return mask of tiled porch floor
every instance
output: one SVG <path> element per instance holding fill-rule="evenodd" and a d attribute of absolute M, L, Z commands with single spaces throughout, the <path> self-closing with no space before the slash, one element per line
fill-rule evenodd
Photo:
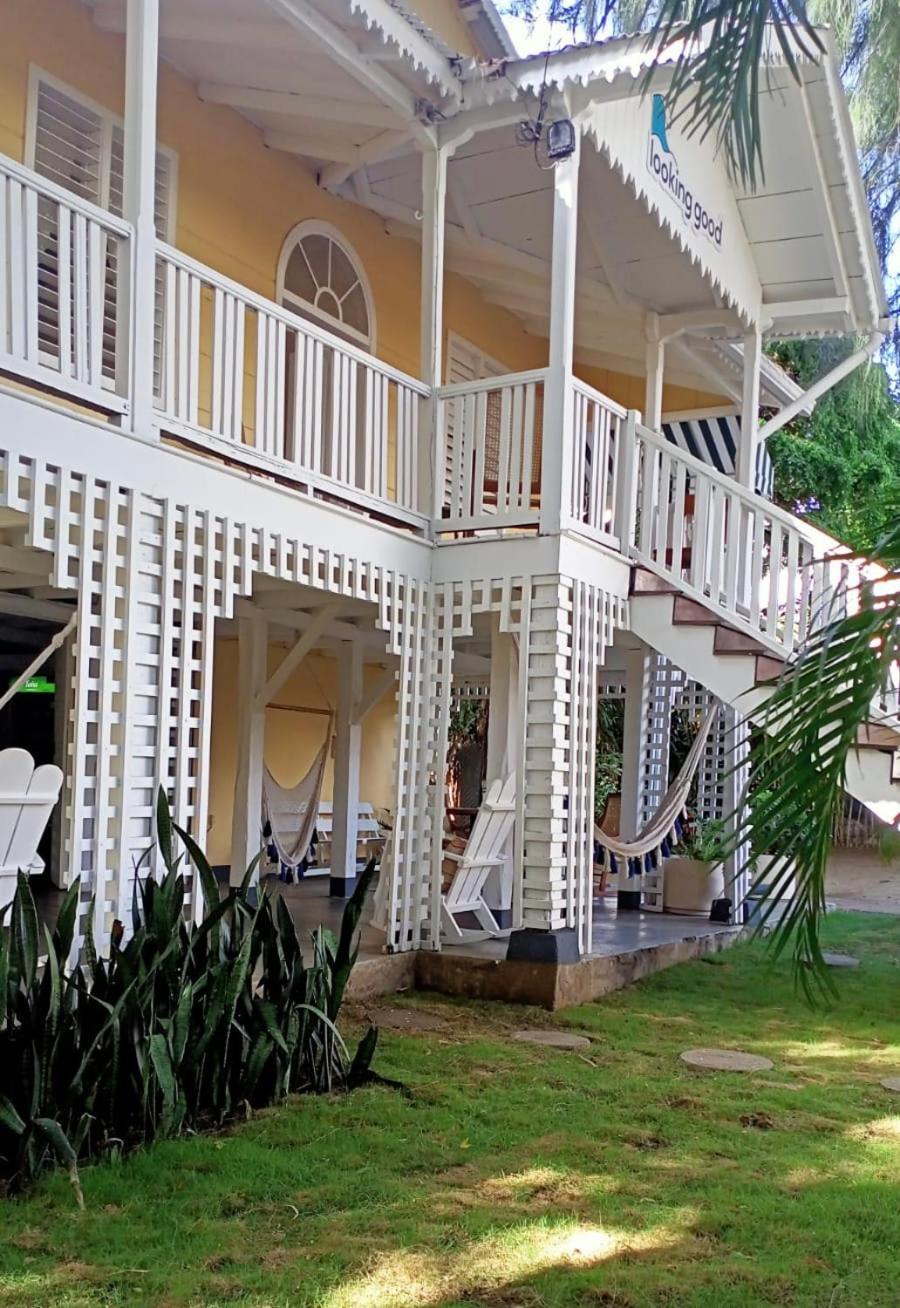
<path fill-rule="evenodd" d="M 708 918 L 700 916 L 681 916 L 635 912 L 616 912 L 615 895 L 609 895 L 594 903 L 592 942 L 592 956 L 607 957 L 672 943 L 695 936 L 730 931 L 730 927 L 709 922 Z M 344 901 L 328 897 L 328 877 L 310 879 L 297 885 L 284 885 L 270 878 L 270 884 L 278 887 L 290 909 L 302 941 L 320 923 L 338 931 Z M 446 953 L 458 957 L 505 959 L 507 946 L 505 938 L 443 947 Z M 382 953 L 383 936 L 372 927 L 364 926 L 362 934 L 360 958 Z"/>
<path fill-rule="evenodd" d="M 681 916 L 636 912 L 617 913 L 614 894 L 594 901 L 592 955 L 596 957 L 609 957 L 677 942 L 691 937 L 729 931 L 730 927 L 712 923 L 705 917 Z M 291 913 L 302 945 L 306 945 L 313 930 L 320 924 L 338 932 L 345 901 L 328 896 L 329 878 L 325 876 L 310 878 L 297 884 L 283 884 L 274 877 L 266 878 L 266 884 L 282 896 Z M 443 947 L 449 956 L 501 960 L 506 958 L 507 941 L 499 939 Z M 365 922 L 371 911 L 367 907 L 360 942 L 360 960 L 383 956 L 383 934 Z M 40 917 L 52 927 L 62 895 L 49 885 L 35 885 Z"/>

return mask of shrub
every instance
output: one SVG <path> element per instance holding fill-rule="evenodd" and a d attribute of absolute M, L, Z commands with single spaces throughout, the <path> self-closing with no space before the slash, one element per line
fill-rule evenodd
<path fill-rule="evenodd" d="M 357 952 L 356 930 L 375 864 L 369 863 L 344 911 L 339 939 L 322 926 L 313 934 L 311 962 L 306 966 L 290 914 L 280 896 L 255 895 L 250 886 L 254 863 L 241 884 L 221 898 L 210 865 L 191 837 L 172 823 L 162 791 L 157 808 L 158 845 L 166 870 L 162 879 L 136 876 L 131 934 L 115 924 L 108 958 L 97 956 L 89 923 L 80 961 L 70 966 L 79 899 L 78 882 L 66 893 L 54 933 L 40 925 L 27 877 L 20 875 L 13 903 L 0 919 L 0 1175 L 11 1188 L 58 1159 L 68 1167 L 80 1201 L 77 1164 L 160 1138 L 219 1125 L 239 1111 L 276 1102 L 289 1093 L 350 1088 L 374 1076 L 369 1070 L 378 1033 L 371 1027 L 351 1058 L 335 1024 Z M 185 854 L 202 884 L 206 915 L 196 924 L 186 920 Z M 184 847 L 184 855 L 173 852 L 175 833 Z"/>

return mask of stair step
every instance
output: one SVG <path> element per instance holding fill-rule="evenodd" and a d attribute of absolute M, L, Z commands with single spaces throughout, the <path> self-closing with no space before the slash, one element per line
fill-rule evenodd
<path fill-rule="evenodd" d="M 857 740 L 859 746 L 891 750 L 900 748 L 900 735 L 891 728 L 869 723 L 858 729 Z"/>
<path fill-rule="evenodd" d="M 720 625 L 717 629 L 714 644 L 714 653 L 724 655 L 742 655 L 746 654 L 767 655 L 767 649 L 751 636 L 725 625 Z"/>
<path fill-rule="evenodd" d="M 757 684 L 775 681 L 783 674 L 785 663 L 774 655 L 764 654 L 756 657 L 756 680 Z"/>
<path fill-rule="evenodd" d="M 673 617 L 674 623 L 680 625 L 700 625 L 711 626 L 718 625 L 717 617 L 702 604 L 692 599 L 679 595 L 674 604 Z"/>
<path fill-rule="evenodd" d="M 636 567 L 632 570 L 631 583 L 631 594 L 650 594 L 677 595 L 679 591 L 676 585 L 658 576 L 644 567 Z"/>

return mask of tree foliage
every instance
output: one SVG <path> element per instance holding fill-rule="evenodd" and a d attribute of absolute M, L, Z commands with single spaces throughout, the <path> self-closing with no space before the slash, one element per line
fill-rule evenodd
<path fill-rule="evenodd" d="M 818 401 L 811 416 L 799 418 L 769 440 L 768 447 L 775 469 L 775 499 L 790 511 L 802 515 L 861 554 L 871 555 L 880 539 L 888 532 L 900 493 L 900 407 L 891 395 L 884 367 L 876 364 L 858 370 Z M 813 341 L 783 343 L 771 351 L 778 362 L 805 388 L 853 349 L 851 341 Z"/>

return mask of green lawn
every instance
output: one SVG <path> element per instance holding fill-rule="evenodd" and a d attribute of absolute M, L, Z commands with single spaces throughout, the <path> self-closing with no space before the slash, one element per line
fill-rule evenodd
<path fill-rule="evenodd" d="M 333 1099 L 303 1099 L 256 1117 L 226 1134 L 168 1143 L 121 1163 L 84 1172 L 85 1212 L 76 1210 L 65 1177 L 54 1176 L 29 1195 L 0 1207 L 0 1305 L 250 1305 L 256 1308 L 415 1308 L 481 1305 L 485 1308 L 789 1304 L 847 1308 L 900 1303 L 900 1099 L 879 1087 L 880 1077 L 900 1073 L 900 919 L 841 915 L 828 921 L 828 943 L 861 956 L 861 969 L 839 974 L 841 1001 L 831 1012 L 812 1011 L 794 994 L 788 963 L 773 965 L 757 945 L 677 968 L 624 992 L 554 1017 L 513 1007 L 456 1003 L 418 994 L 397 1003 L 444 1020 L 440 1032 L 384 1033 L 377 1068 L 410 1086 L 411 1099 L 380 1087 Z M 725 1045 L 769 1055 L 775 1071 L 751 1076 L 691 1072 L 677 1061 L 678 1052 L 695 1045 Z M 525 1024 L 570 1026 L 595 1042 L 586 1056 L 512 1044 L 509 1031 Z"/>

